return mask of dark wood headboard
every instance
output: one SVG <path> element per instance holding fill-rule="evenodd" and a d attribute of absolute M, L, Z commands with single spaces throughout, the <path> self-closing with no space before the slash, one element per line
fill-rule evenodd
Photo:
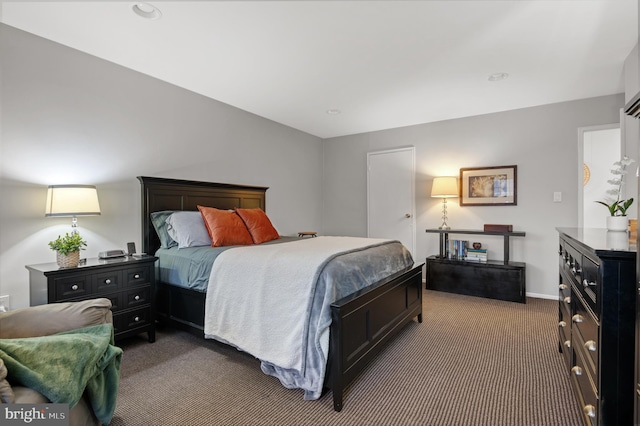
<path fill-rule="evenodd" d="M 263 187 L 216 183 L 162 178 L 138 176 L 141 183 L 142 209 L 142 252 L 153 255 L 160 246 L 160 242 L 150 218 L 150 214 L 157 211 L 170 210 L 197 210 L 198 205 L 213 207 L 221 209 L 248 208 L 260 208 L 266 211 L 266 193 L 267 187 Z"/>

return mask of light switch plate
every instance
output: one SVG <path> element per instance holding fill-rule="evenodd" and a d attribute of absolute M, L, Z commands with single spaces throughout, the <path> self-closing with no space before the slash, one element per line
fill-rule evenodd
<path fill-rule="evenodd" d="M 560 192 L 554 192 L 553 195 L 553 202 L 562 202 L 562 193 Z"/>

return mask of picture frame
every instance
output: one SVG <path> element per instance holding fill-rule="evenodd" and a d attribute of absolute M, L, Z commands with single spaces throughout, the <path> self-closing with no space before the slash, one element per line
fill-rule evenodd
<path fill-rule="evenodd" d="M 460 168 L 460 206 L 513 206 L 517 205 L 517 165 L 509 165 L 507 166 L 479 167 L 475 168 Z"/>

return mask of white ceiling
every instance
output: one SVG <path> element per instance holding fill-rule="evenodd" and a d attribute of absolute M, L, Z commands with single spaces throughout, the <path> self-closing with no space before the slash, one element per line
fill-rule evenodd
<path fill-rule="evenodd" d="M 623 62 L 637 42 L 638 0 L 358 1 L 150 1 L 164 14 L 160 20 L 145 20 L 132 12 L 132 2 L 58 2 L 0 1 L 0 19 L 4 23 L 113 62 L 311 134 L 326 138 L 623 92 Z M 489 74 L 506 71 L 511 77 L 499 82 L 488 82 Z M 327 111 L 336 108 L 342 113 L 329 115 Z"/>

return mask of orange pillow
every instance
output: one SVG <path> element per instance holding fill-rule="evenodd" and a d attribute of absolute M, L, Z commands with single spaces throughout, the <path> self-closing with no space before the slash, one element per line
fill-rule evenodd
<path fill-rule="evenodd" d="M 216 209 L 216 208 L 200 206 L 198 204 L 198 208 L 202 216 L 212 242 L 212 247 L 228 246 L 235 245 L 249 245 L 253 244 L 252 238 L 243 222 L 238 215 L 233 211 Z"/>
<path fill-rule="evenodd" d="M 259 208 L 247 209 L 241 209 L 237 208 L 235 211 L 243 221 L 252 237 L 254 243 L 257 244 L 281 238 L 272 224 L 265 212 Z"/>

